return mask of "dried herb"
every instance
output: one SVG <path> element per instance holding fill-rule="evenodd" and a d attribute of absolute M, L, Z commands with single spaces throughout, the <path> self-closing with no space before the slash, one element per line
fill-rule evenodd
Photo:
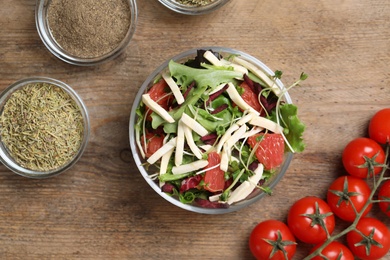
<path fill-rule="evenodd" d="M 216 0 L 176 0 L 176 2 L 177 2 L 184 5 L 195 6 L 204 6 L 209 4 L 215 1 Z"/>
<path fill-rule="evenodd" d="M 47 171 L 56 169 L 66 164 L 72 160 L 78 151 L 82 143 L 84 130 L 83 125 L 83 118 L 80 109 L 71 96 L 61 88 L 47 83 L 37 83 L 33 84 L 28 84 L 13 93 L 7 101 L 0 116 L 0 122 L 1 140 L 11 156 L 18 164 L 25 168 L 37 171 Z"/>
<path fill-rule="evenodd" d="M 99 57 L 108 53 L 115 49 L 125 37 L 130 26 L 131 16 L 130 7 L 128 1 L 124 0 L 52 0 L 48 8 L 48 24 L 50 31 L 59 46 L 71 54 L 78 57 L 85 58 L 94 58 Z"/>

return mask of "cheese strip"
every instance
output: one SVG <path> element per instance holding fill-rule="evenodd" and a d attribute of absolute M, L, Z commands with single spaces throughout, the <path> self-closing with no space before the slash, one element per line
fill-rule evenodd
<path fill-rule="evenodd" d="M 234 57 L 233 61 L 246 68 L 262 80 L 271 88 L 274 93 L 278 96 L 281 94 L 281 90 L 271 78 L 265 73 L 254 65 L 238 57 Z"/>
<path fill-rule="evenodd" d="M 192 134 L 191 130 L 187 125 L 183 124 L 185 138 L 189 147 L 194 155 L 199 159 L 200 159 L 202 158 L 202 154 L 200 150 L 196 144 L 195 143 Z"/>
<path fill-rule="evenodd" d="M 246 125 L 242 125 L 226 142 L 227 146 L 227 149 L 230 149 L 233 145 L 239 141 L 239 139 L 243 138 L 243 135 L 246 133 L 247 127 Z"/>
<path fill-rule="evenodd" d="M 233 102 L 244 111 L 249 111 L 256 114 L 257 115 L 259 115 L 259 112 L 254 109 L 248 104 L 244 101 L 244 100 L 240 95 L 233 84 L 232 82 L 228 83 L 229 86 L 226 91 Z"/>
<path fill-rule="evenodd" d="M 171 156 L 173 153 L 174 149 L 172 149 L 170 150 L 162 156 L 160 166 L 160 172 L 159 170 L 160 175 L 162 175 L 166 173 L 168 168 L 168 164 Z"/>
<path fill-rule="evenodd" d="M 168 168 L 169 162 L 174 150 L 175 149 L 171 149 L 161 157 L 160 169 L 159 174 L 162 175 L 166 173 Z M 160 182 L 160 186 L 161 188 L 164 183 L 165 182 Z"/>
<path fill-rule="evenodd" d="M 249 122 L 253 117 L 257 116 L 256 114 L 252 113 L 248 113 L 248 114 L 244 116 L 239 120 L 235 123 L 240 126 L 244 124 Z"/>
<path fill-rule="evenodd" d="M 216 66 L 224 66 L 224 64 L 210 51 L 206 51 L 203 56 L 206 59 L 212 64 Z"/>
<path fill-rule="evenodd" d="M 175 137 L 158 149 L 155 153 L 147 159 L 147 161 L 149 164 L 153 164 L 165 154 L 170 151 L 174 149 L 176 145 L 176 142 L 177 138 Z"/>
<path fill-rule="evenodd" d="M 242 73 L 243 75 L 248 74 L 248 69 L 241 65 L 233 63 L 227 60 L 223 59 L 219 60 L 225 65 L 223 66 L 228 66 L 233 68 L 234 71 Z"/>
<path fill-rule="evenodd" d="M 263 174 L 264 167 L 262 164 L 258 164 L 258 166 L 254 172 L 255 173 L 253 176 L 249 177 L 247 181 L 245 181 L 233 191 L 230 195 L 228 199 L 228 204 L 231 204 L 240 201 L 244 199 L 255 189 Z"/>
<path fill-rule="evenodd" d="M 208 165 L 208 161 L 206 160 L 197 160 L 199 161 L 195 161 L 188 164 L 177 166 L 172 167 L 172 173 L 175 174 L 181 174 L 195 171 L 205 167 Z"/>
<path fill-rule="evenodd" d="M 222 194 L 223 193 L 220 193 L 215 195 L 209 196 L 209 200 L 210 202 L 214 202 L 219 201 L 220 197 Z"/>
<path fill-rule="evenodd" d="M 228 149 L 226 142 L 223 147 L 223 149 L 221 153 L 220 169 L 225 172 L 229 171 L 228 170 L 230 154 L 230 152 L 229 147 Z"/>
<path fill-rule="evenodd" d="M 283 129 L 282 127 L 273 121 L 269 119 L 262 117 L 253 117 L 249 122 L 249 124 L 267 129 L 272 132 L 280 134 L 281 132 L 282 134 Z"/>
<path fill-rule="evenodd" d="M 179 87 L 173 79 L 173 78 L 168 75 L 169 74 L 163 73 L 162 76 L 163 78 L 170 88 L 178 104 L 181 104 L 185 101 L 184 97 L 181 92 Z"/>
<path fill-rule="evenodd" d="M 143 94 L 142 96 L 142 100 L 145 105 L 149 107 L 149 108 L 160 116 L 166 121 L 170 123 L 174 123 L 175 121 L 167 111 L 163 108 L 156 102 L 151 98 L 149 94 Z"/>
<path fill-rule="evenodd" d="M 175 154 L 175 165 L 178 166 L 182 164 L 184 150 L 185 140 L 184 129 L 182 120 L 179 120 L 178 125 L 176 138 L 177 138 Z"/>
<path fill-rule="evenodd" d="M 215 148 L 211 145 L 201 145 L 198 147 L 202 149 L 206 152 L 209 152 L 213 149 Z"/>
<path fill-rule="evenodd" d="M 259 133 L 265 129 L 258 127 L 254 126 L 256 127 L 254 127 L 249 131 L 246 132 L 243 136 L 243 138 L 248 138 L 258 133 Z"/>
<path fill-rule="evenodd" d="M 182 122 L 185 124 L 195 132 L 201 136 L 204 136 L 208 134 L 208 131 L 200 124 L 194 119 L 189 116 L 185 113 L 184 112 L 181 118 Z"/>
<path fill-rule="evenodd" d="M 221 138 L 216 147 L 216 151 L 218 154 L 221 150 L 225 142 L 231 137 L 232 133 L 238 129 L 240 127 L 236 124 L 234 124 L 228 128 L 225 132 L 223 136 Z"/>

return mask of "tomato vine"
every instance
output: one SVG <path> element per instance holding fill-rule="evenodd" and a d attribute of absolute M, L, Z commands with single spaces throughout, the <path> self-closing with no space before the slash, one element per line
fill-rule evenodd
<path fill-rule="evenodd" d="M 383 167 L 379 175 L 379 176 L 374 175 L 370 177 L 373 181 L 373 186 L 369 197 L 363 207 L 360 211 L 357 210 L 352 202 L 351 204 L 354 209 L 356 216 L 353 222 L 346 228 L 340 232 L 331 236 L 320 246 L 310 254 L 303 259 L 305 260 L 309 260 L 316 256 L 320 255 L 323 249 L 327 247 L 331 243 L 348 234 L 349 232 L 354 231 L 361 233 L 357 228 L 358 223 L 362 218 L 367 208 L 374 203 L 378 203 L 383 201 L 380 199 L 374 199 L 374 197 L 382 183 L 385 181 L 390 179 L 390 177 L 387 177 L 386 174 L 387 170 L 390 169 L 387 161 L 389 157 L 390 145 L 387 143 L 385 151 L 385 157 L 386 159 L 385 164 L 379 166 Z M 366 235 L 362 234 L 363 239 L 369 244 L 364 246 L 369 247 L 372 245 L 377 243 L 377 241 L 373 240 L 371 234 L 367 237 Z M 347 198 L 350 202 L 350 196 L 347 195 Z"/>

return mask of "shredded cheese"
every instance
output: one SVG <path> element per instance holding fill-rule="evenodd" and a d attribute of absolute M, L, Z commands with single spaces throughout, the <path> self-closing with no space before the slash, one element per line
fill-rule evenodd
<path fill-rule="evenodd" d="M 206 130 L 200 123 L 199 123 L 194 119 L 189 116 L 185 113 L 184 112 L 181 118 L 181 121 L 185 124 L 195 132 L 201 136 L 204 136 L 208 134 L 207 128 Z"/>
<path fill-rule="evenodd" d="M 149 108 L 160 116 L 166 121 L 170 123 L 174 123 L 175 121 L 169 113 L 156 102 L 151 98 L 149 94 L 143 94 L 142 96 L 142 100 L 145 105 L 149 107 Z"/>
<path fill-rule="evenodd" d="M 170 88 L 178 104 L 181 104 L 185 101 L 184 97 L 181 92 L 179 87 L 173 79 L 173 78 L 168 75 L 169 74 L 163 73 L 162 76 L 163 78 Z"/>
<path fill-rule="evenodd" d="M 174 138 L 173 138 L 168 142 L 161 147 L 147 159 L 147 161 L 149 164 L 153 164 L 165 154 L 171 150 L 175 149 L 177 137 L 176 137 Z"/>
<path fill-rule="evenodd" d="M 233 191 L 230 195 L 228 200 L 228 204 L 231 204 L 240 201 L 244 199 L 255 189 L 263 174 L 264 168 L 263 164 L 258 164 L 258 166 L 254 172 L 255 173 L 253 176 L 249 177 L 247 181 L 245 181 Z"/>
<path fill-rule="evenodd" d="M 172 173 L 175 174 L 181 174 L 195 171 L 205 167 L 208 165 L 208 161 L 206 160 L 196 160 L 198 161 L 190 162 L 192 163 L 172 167 Z"/>

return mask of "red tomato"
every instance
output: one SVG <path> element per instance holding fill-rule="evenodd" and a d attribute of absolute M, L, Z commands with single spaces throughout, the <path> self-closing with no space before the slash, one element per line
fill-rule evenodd
<path fill-rule="evenodd" d="M 386 225 L 380 221 L 374 218 L 362 218 L 357 224 L 356 228 L 359 232 L 354 230 L 348 233 L 346 237 L 348 246 L 354 255 L 361 259 L 373 260 L 380 259 L 385 256 L 388 252 L 390 248 L 390 232 Z"/>
<path fill-rule="evenodd" d="M 204 188 L 212 192 L 222 191 L 223 190 L 225 186 L 224 171 L 219 168 L 221 167 L 217 167 L 206 171 L 204 177 Z M 208 154 L 208 164 L 205 168 L 209 168 L 214 166 L 220 163 L 221 159 L 219 154 L 216 152 L 212 152 Z"/>
<path fill-rule="evenodd" d="M 358 212 L 362 211 L 363 208 L 370 196 L 371 190 L 370 188 L 364 180 L 351 176 L 343 176 L 338 178 L 332 183 L 328 189 L 327 196 L 327 201 L 333 213 L 340 218 L 346 221 L 350 221 L 351 222 L 355 220 L 356 215 L 352 205 L 352 203 Z M 363 214 L 364 217 L 371 209 L 373 204 L 369 204 Z"/>
<path fill-rule="evenodd" d="M 295 239 L 293 235 L 287 226 L 287 225 L 280 221 L 274 220 L 267 220 L 258 224 L 251 232 L 249 240 L 249 244 L 250 250 L 255 257 L 259 260 L 279 260 L 292 259 L 296 251 L 296 246 Z"/>
<path fill-rule="evenodd" d="M 378 143 L 371 139 L 361 137 L 363 138 L 357 138 L 348 143 L 343 152 L 342 156 L 342 160 L 344 167 L 349 174 L 359 178 L 365 178 L 373 176 L 373 172 L 375 174 L 381 173 L 382 167 L 377 166 L 381 164 L 383 165 L 385 161 L 385 154 L 383 149 Z"/>
<path fill-rule="evenodd" d="M 354 257 L 351 251 L 344 245 L 343 244 L 336 241 L 334 241 L 327 245 L 321 252 L 321 254 L 326 257 L 327 260 L 354 260 Z M 318 244 L 310 251 L 310 255 L 312 253 L 319 248 L 322 244 Z M 311 260 L 323 260 L 324 258 L 320 256 L 316 256 L 310 259 Z"/>
<path fill-rule="evenodd" d="M 252 90 L 248 84 L 245 81 L 241 83 L 240 87 L 244 89 L 244 91 L 241 96 L 247 104 L 248 104 L 257 111 L 260 112 L 262 111 L 262 108 L 259 102 L 258 97 Z"/>
<path fill-rule="evenodd" d="M 171 105 L 172 99 L 172 95 L 167 94 L 171 91 L 170 90 L 169 87 L 166 82 L 162 79 L 161 79 L 150 88 L 147 93 L 150 95 L 151 99 L 155 101 L 162 107 L 166 110 L 168 110 L 170 105 Z M 152 113 L 149 111 L 148 115 Z"/>
<path fill-rule="evenodd" d="M 335 225 L 335 219 L 333 214 L 330 208 L 325 201 L 317 197 L 312 196 L 308 196 L 301 199 L 295 202 L 288 212 L 287 222 L 290 229 L 296 238 L 306 243 L 312 244 L 316 244 L 325 241 L 330 234 L 334 231 Z"/>
<path fill-rule="evenodd" d="M 384 182 L 380 188 L 378 194 L 378 198 L 383 201 L 379 203 L 379 206 L 382 212 L 383 212 L 388 216 L 390 217 L 390 180 L 389 180 L 385 182 Z"/>
<path fill-rule="evenodd" d="M 390 108 L 386 108 L 379 111 L 371 118 L 369 125 L 369 137 L 379 143 L 384 144 L 390 141 Z"/>
<path fill-rule="evenodd" d="M 160 148 L 163 146 L 164 136 L 162 135 L 156 135 L 152 133 L 146 133 L 146 149 L 145 147 L 144 136 L 141 137 L 141 143 L 143 147 L 145 154 L 145 155 L 147 158 L 151 156 L 153 154 Z"/>
<path fill-rule="evenodd" d="M 248 138 L 248 143 L 253 149 L 258 142 L 260 143 L 256 150 L 256 156 L 259 162 L 263 164 L 265 169 L 269 170 L 279 166 L 283 163 L 284 155 L 284 140 L 281 134 L 257 134 Z"/>

